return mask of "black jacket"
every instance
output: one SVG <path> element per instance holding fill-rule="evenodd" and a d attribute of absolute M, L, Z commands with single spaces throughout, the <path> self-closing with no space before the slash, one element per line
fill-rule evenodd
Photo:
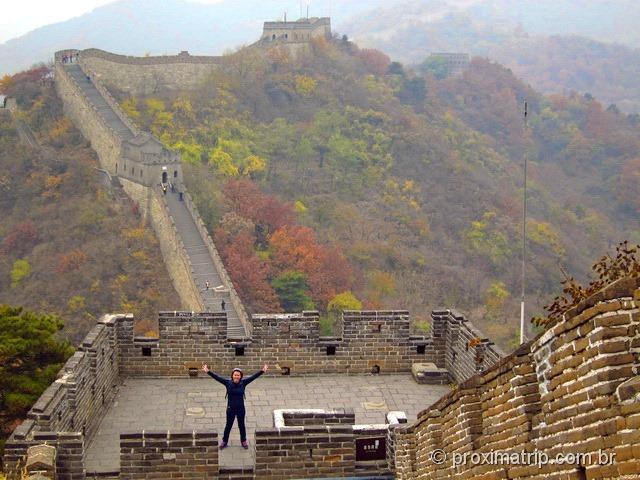
<path fill-rule="evenodd" d="M 250 383 L 263 374 L 262 369 L 256 373 L 247 377 L 242 377 L 238 383 L 233 383 L 232 379 L 227 377 L 222 377 L 211 371 L 207 372 L 211 377 L 226 387 L 228 403 L 227 408 L 237 412 L 244 412 L 245 407 L 244 402 L 245 387 Z"/>

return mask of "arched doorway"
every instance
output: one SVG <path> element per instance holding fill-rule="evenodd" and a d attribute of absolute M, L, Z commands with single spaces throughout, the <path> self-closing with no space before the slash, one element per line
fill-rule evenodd
<path fill-rule="evenodd" d="M 165 184 L 166 184 L 168 180 L 168 176 L 166 171 L 163 171 L 162 174 L 162 183 Z"/>

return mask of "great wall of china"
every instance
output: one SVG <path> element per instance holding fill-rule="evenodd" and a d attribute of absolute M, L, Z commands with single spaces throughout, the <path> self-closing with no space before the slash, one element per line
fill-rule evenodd
<path fill-rule="evenodd" d="M 159 88 L 191 88 L 214 68 L 225 68 L 226 60 L 216 57 L 124 57 L 93 49 L 56 53 L 55 83 L 66 112 L 97 151 L 103 169 L 138 203 L 159 237 L 163 258 L 186 311 L 160 313 L 157 337 L 135 337 L 132 315 L 105 315 L 84 339 L 57 379 L 44 393 L 6 443 L 4 459 L 7 478 L 107 479 L 324 478 L 373 477 L 407 479 L 640 479 L 640 279 L 622 279 L 582 303 L 537 338 L 507 356 L 460 315 L 452 310 L 432 311 L 432 328 L 426 336 L 411 336 L 408 311 L 352 311 L 343 313 L 340 332 L 334 337 L 320 337 L 318 313 L 247 315 L 183 182 L 179 158 L 147 133 L 140 132 L 125 116 L 104 85 L 140 95 Z M 95 444 L 107 411 L 118 408 L 118 392 L 133 382 L 176 380 L 200 389 L 197 367 L 206 360 L 219 372 L 238 366 L 251 371 L 266 362 L 278 366 L 277 378 L 328 375 L 394 379 L 410 375 L 416 364 L 434 364 L 413 376 L 426 384 L 454 384 L 435 404 L 425 403 L 409 422 L 402 411 L 384 411 L 385 422 L 357 424 L 353 409 L 340 407 L 319 409 L 274 409 L 271 427 L 256 426 L 251 465 L 232 465 L 218 449 L 219 432 L 207 422 L 191 429 L 160 428 L 153 424 L 141 430 L 121 429 L 115 439 L 113 468 L 98 469 Z M 534 453 L 548 462 L 480 462 L 491 452 Z M 159 185 L 170 181 L 183 193 L 163 192 Z M 580 456 L 576 461 L 559 463 L 559 453 Z M 79 54 L 79 63 L 61 63 L 62 56 Z M 222 288 L 205 290 L 205 279 Z M 224 312 L 218 306 L 223 298 L 229 306 Z"/>

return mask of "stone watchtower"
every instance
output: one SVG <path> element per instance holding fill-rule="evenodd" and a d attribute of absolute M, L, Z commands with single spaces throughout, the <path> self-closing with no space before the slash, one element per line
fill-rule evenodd
<path fill-rule="evenodd" d="M 304 18 L 291 22 L 286 22 L 286 16 L 284 21 L 264 22 L 263 33 L 260 41 L 264 43 L 269 42 L 300 43 L 305 43 L 314 38 L 331 36 L 331 31 L 330 18 L 326 17 L 318 18 L 319 17 Z"/>

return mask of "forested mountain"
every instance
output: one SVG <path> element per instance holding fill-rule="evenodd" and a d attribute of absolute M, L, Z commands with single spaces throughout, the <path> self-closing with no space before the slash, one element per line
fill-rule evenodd
<path fill-rule="evenodd" d="M 579 5 L 575 2 L 542 2 L 550 8 L 543 8 L 536 2 L 519 2 L 504 0 L 500 2 L 478 2 L 471 7 L 453 8 L 451 1 L 408 2 L 401 8 L 395 6 L 360 16 L 349 25 L 350 36 L 362 45 L 382 50 L 393 58 L 407 63 L 420 64 L 433 52 L 462 52 L 496 61 L 513 70 L 516 75 L 543 93 L 590 93 L 606 105 L 614 104 L 627 113 L 640 113 L 640 88 L 636 80 L 640 72 L 640 53 L 638 40 L 630 41 L 627 46 L 610 43 L 618 38 L 613 31 L 608 37 L 601 33 L 611 25 L 626 24 L 629 20 L 621 20 L 622 5 L 592 1 L 589 5 Z M 634 18 L 639 15 L 638 5 L 627 5 L 629 18 Z M 546 22 L 558 9 L 562 10 L 553 21 Z M 574 12 L 574 18 L 568 19 L 570 12 Z M 599 14 L 602 21 L 594 21 Z"/>
<path fill-rule="evenodd" d="M 463 309 L 505 344 L 513 333 L 519 302 L 523 157 L 529 156 L 528 278 L 529 314 L 539 314 L 562 278 L 562 269 L 584 280 L 595 257 L 622 239 L 638 240 L 638 150 L 640 139 L 636 119 L 606 108 L 591 98 L 576 95 L 545 97 L 530 89 L 500 65 L 476 59 L 462 76 L 440 80 L 415 74 L 376 51 L 359 49 L 352 42 L 316 42 L 309 53 L 292 59 L 285 50 L 245 50 L 233 56 L 242 68 L 214 75 L 197 90 L 134 99 L 114 91 L 131 117 L 183 156 L 189 186 L 217 242 L 240 294 L 254 312 L 284 309 L 294 297 L 296 307 L 328 309 L 337 294 L 351 292 L 367 308 L 409 308 L 418 320 L 426 318 L 431 309 L 442 305 Z M 526 97 L 529 103 L 529 129 L 523 128 L 522 105 Z"/>
<path fill-rule="evenodd" d="M 131 311 L 140 319 L 155 321 L 159 308 L 179 308 L 180 302 L 161 260 L 160 250 L 152 230 L 143 223 L 137 205 L 121 196 L 112 196 L 98 183 L 98 159 L 87 143 L 69 120 L 62 115 L 62 105 L 51 85 L 42 83 L 48 72 L 46 67 L 19 74 L 1 84 L 2 92 L 16 98 L 23 113 L 18 117 L 31 127 L 41 147 L 28 147 L 20 144 L 15 122 L 9 114 L 0 110 L 0 210 L 2 214 L 0 225 L 0 303 L 23 306 L 32 310 L 58 314 L 66 322 L 62 334 L 74 344 L 84 336 L 103 313 Z"/>
<path fill-rule="evenodd" d="M 45 26 L 0 45 L 0 75 L 28 68 L 35 63 L 50 61 L 55 50 L 67 48 L 99 48 L 117 53 L 141 56 L 145 54 L 175 54 L 185 49 L 195 54 L 217 54 L 258 40 L 264 20 L 282 19 L 286 11 L 290 20 L 305 15 L 307 3 L 313 16 L 331 16 L 334 31 L 352 37 L 362 46 L 380 49 L 396 60 L 408 63 L 420 63 L 433 51 L 460 51 L 488 58 L 509 67 L 522 79 L 544 93 L 562 93 L 574 90 L 580 93 L 590 93 L 606 105 L 613 104 L 627 113 L 640 112 L 640 92 L 636 81 L 640 62 L 640 35 L 636 26 L 640 18 L 640 4 L 633 0 L 606 1 L 602 0 L 401 0 L 316 0 L 309 2 L 294 0 L 222 0 L 211 5 L 180 0 L 119 0 L 67 21 Z"/>

